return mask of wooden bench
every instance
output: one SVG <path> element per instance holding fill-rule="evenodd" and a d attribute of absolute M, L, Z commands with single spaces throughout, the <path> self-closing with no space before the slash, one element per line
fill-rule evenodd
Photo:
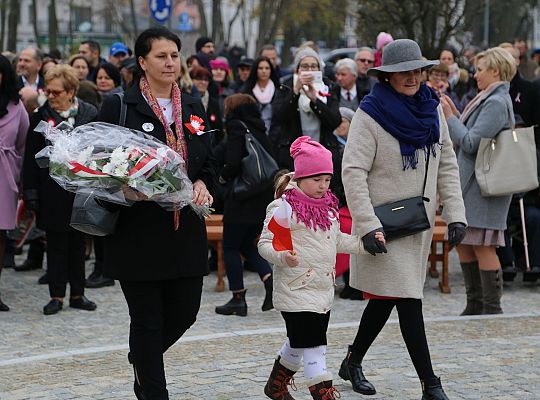
<path fill-rule="evenodd" d="M 446 229 L 446 223 L 436 222 L 433 233 L 433 236 L 431 244 L 431 251 L 428 260 L 430 264 L 429 272 L 431 277 L 438 277 L 439 275 L 436 266 L 437 261 L 442 261 L 442 271 L 441 278 L 439 282 L 439 288 L 444 293 L 450 293 L 451 291 L 449 284 L 448 270 L 449 264 L 449 255 L 450 247 L 447 240 L 445 240 Z M 442 244 L 442 253 L 439 253 L 438 247 L 438 243 Z"/>
<path fill-rule="evenodd" d="M 222 292 L 226 289 L 224 283 L 225 269 L 223 255 L 223 225 L 206 225 L 208 242 L 209 246 L 215 249 L 217 253 L 217 280 L 215 288 L 215 291 Z"/>
<path fill-rule="evenodd" d="M 221 214 L 212 214 L 205 219 L 206 226 L 222 226 L 223 224 L 223 215 Z"/>

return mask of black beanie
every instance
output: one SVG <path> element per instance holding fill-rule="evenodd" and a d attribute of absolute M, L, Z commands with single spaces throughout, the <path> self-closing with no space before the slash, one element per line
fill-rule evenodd
<path fill-rule="evenodd" d="M 213 43 L 213 41 L 211 38 L 207 37 L 201 37 L 196 40 L 195 48 L 197 53 L 199 52 L 204 45 L 210 42 Z"/>

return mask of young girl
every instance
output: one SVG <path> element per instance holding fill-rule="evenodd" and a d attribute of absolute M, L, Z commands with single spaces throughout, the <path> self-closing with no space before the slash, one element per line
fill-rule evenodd
<path fill-rule="evenodd" d="M 314 399 L 329 400 L 334 399 L 337 392 L 332 383 L 332 374 L 326 370 L 326 335 L 334 293 L 336 253 L 357 253 L 361 251 L 361 239 L 340 232 L 338 218 L 338 200 L 329 190 L 333 169 L 331 152 L 307 136 L 302 136 L 294 141 L 289 151 L 294 160 L 295 173 L 285 174 L 278 180 L 276 192 L 278 198 L 267 207 L 267 215 L 258 245 L 259 253 L 274 265 L 274 283 L 273 306 L 282 313 L 286 326 L 288 338 L 282 346 L 264 391 L 268 398 L 282 400 L 293 399 L 286 386 L 294 384 L 293 376 L 301 366 L 302 358 L 310 392 Z M 268 225 L 276 210 L 281 204 L 284 200 L 292 207 L 292 217 L 290 223 L 293 250 L 276 251 L 272 243 L 274 236 Z M 384 243 L 383 233 L 377 233 L 377 239 Z"/>

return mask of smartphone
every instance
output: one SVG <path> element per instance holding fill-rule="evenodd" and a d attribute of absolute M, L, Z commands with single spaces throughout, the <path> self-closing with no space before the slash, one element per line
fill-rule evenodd
<path fill-rule="evenodd" d="M 301 76 L 312 76 L 313 78 L 313 83 L 321 83 L 323 82 L 322 75 L 322 71 L 302 71 L 301 74 Z"/>

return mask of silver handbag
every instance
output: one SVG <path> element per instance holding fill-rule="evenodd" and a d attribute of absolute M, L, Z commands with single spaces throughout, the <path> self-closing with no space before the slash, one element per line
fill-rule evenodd
<path fill-rule="evenodd" d="M 475 175 L 481 191 L 482 196 L 487 197 L 505 196 L 510 194 L 527 192 L 539 186 L 537 171 L 537 155 L 533 127 L 516 128 L 505 129 L 492 139 L 486 138 L 481 139 L 475 163 Z"/>

